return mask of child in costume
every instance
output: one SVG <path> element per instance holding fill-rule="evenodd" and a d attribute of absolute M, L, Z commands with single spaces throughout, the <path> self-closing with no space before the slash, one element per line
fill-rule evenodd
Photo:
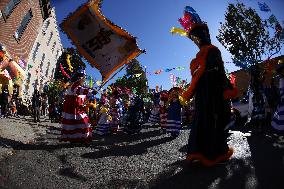
<path fill-rule="evenodd" d="M 182 106 L 179 100 L 179 95 L 182 91 L 181 89 L 177 87 L 174 87 L 170 89 L 169 93 L 168 108 L 168 112 L 166 126 L 166 131 L 172 135 L 172 137 L 177 137 L 179 134 L 182 126 L 181 123 L 181 112 Z"/>
<path fill-rule="evenodd" d="M 168 91 L 162 91 L 160 97 L 160 122 L 161 128 L 164 132 L 166 130 L 167 118 L 168 114 L 167 111 L 167 107 L 166 105 L 168 101 L 168 96 L 169 96 L 167 92 Z"/>
<path fill-rule="evenodd" d="M 119 105 L 119 99 L 118 101 L 119 95 L 117 90 L 116 90 L 111 94 L 112 96 L 110 98 L 110 115 L 112 118 L 110 122 L 111 128 L 111 132 L 116 133 L 119 129 L 120 114 Z"/>
<path fill-rule="evenodd" d="M 187 161 L 198 160 L 205 166 L 212 166 L 220 162 L 229 160 L 233 153 L 233 149 L 228 147 L 227 140 L 227 133 L 224 129 L 230 120 L 230 104 L 228 99 L 236 96 L 237 92 L 236 88 L 229 88 L 227 78 L 225 73 L 224 64 L 222 60 L 221 53 L 219 49 L 211 44 L 210 36 L 208 27 L 206 23 L 202 22 L 195 10 L 189 6 L 185 6 L 184 15 L 179 21 L 185 30 L 184 32 L 200 49 L 195 58 L 191 62 L 190 67 L 192 78 L 190 85 L 182 95 L 183 100 L 189 100 L 194 97 L 195 99 L 195 108 L 194 121 L 192 125 L 188 144 Z"/>
<path fill-rule="evenodd" d="M 129 134 L 139 133 L 141 129 L 143 122 L 143 111 L 144 103 L 142 99 L 138 96 L 136 96 L 133 100 L 128 110 L 126 119 L 126 123 L 125 132 Z"/>
<path fill-rule="evenodd" d="M 96 92 L 92 90 L 87 88 L 82 87 L 85 80 L 85 70 L 79 69 L 72 77 L 71 82 L 73 82 L 67 90 L 66 94 L 64 98 L 62 117 L 61 141 L 78 142 L 82 142 L 87 143 L 91 142 L 92 138 L 92 128 L 89 123 L 89 119 L 85 109 L 84 104 L 86 100 L 86 95 Z"/>
<path fill-rule="evenodd" d="M 90 98 L 86 108 L 88 109 L 86 110 L 88 113 L 91 125 L 94 126 L 97 124 L 96 112 L 97 106 L 96 98 Z"/>
<path fill-rule="evenodd" d="M 96 128 L 95 133 L 99 135 L 103 135 L 110 134 L 111 130 L 110 125 L 111 120 L 111 116 L 109 114 L 109 108 L 105 105 L 103 105 L 100 110 L 99 120 Z"/>
<path fill-rule="evenodd" d="M 156 93 L 155 91 L 153 101 L 153 106 L 150 117 L 149 116 L 148 124 L 150 125 L 154 125 L 160 122 L 160 117 L 159 112 L 160 108 L 159 104 L 160 100 L 159 97 L 160 99 L 160 95 L 157 91 Z"/>

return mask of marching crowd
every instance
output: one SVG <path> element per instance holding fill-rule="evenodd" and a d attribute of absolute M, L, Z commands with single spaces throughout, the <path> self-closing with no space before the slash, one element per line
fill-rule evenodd
<path fill-rule="evenodd" d="M 190 67 L 192 78 L 190 85 L 184 90 L 178 87 L 173 87 L 168 91 L 153 91 L 150 104 L 142 95 L 124 89 L 119 86 L 110 85 L 110 89 L 101 93 L 100 99 L 96 98 L 98 91 L 94 89 L 83 87 L 87 75 L 83 67 L 73 71 L 70 81 L 62 94 L 62 103 L 52 98 L 48 99 L 47 94 L 39 92 L 36 88 L 27 109 L 21 108 L 22 102 L 18 97 L 18 93 L 16 85 L 13 95 L 9 95 L 8 86 L 2 87 L 1 106 L 1 114 L 4 118 L 9 115 L 16 116 L 17 114 L 29 112 L 33 117 L 35 122 L 39 122 L 41 115 L 46 116 L 47 112 L 51 120 L 61 123 L 61 134 L 60 141 L 69 142 L 90 143 L 94 134 L 101 135 L 110 135 L 121 131 L 131 134 L 139 133 L 143 125 L 151 126 L 157 124 L 161 127 L 161 132 L 169 133 L 174 139 L 178 136 L 183 126 L 190 124 L 191 129 L 188 142 L 187 161 L 199 160 L 206 166 L 212 166 L 223 161 L 228 161 L 233 153 L 233 149 L 227 145 L 228 130 L 236 119 L 231 101 L 237 96 L 238 91 L 236 86 L 226 75 L 220 50 L 215 46 L 211 44 L 209 29 L 206 23 L 202 21 L 192 7 L 186 6 L 184 12 L 184 17 L 179 20 L 181 24 L 187 33 L 187 37 L 197 45 L 199 51 L 191 62 Z M 261 85 L 260 72 L 252 77 L 249 93 L 249 119 L 253 126 L 262 127 L 265 119 L 265 98 Z M 271 126 L 277 130 L 284 130 L 284 63 L 278 65 L 277 70 L 280 80 L 280 96 L 273 108 L 275 112 L 271 112 Z M 189 17 L 194 19 L 189 21 Z"/>

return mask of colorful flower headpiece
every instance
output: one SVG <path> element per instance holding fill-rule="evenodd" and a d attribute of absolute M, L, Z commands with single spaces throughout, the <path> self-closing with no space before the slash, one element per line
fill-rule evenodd
<path fill-rule="evenodd" d="M 205 27 L 203 28 L 207 27 L 207 24 L 201 20 L 199 16 L 195 10 L 191 7 L 190 6 L 186 6 L 184 9 L 184 15 L 183 17 L 178 19 L 181 25 L 184 29 L 182 29 L 174 27 L 171 29 L 171 33 L 177 33 L 183 36 L 188 36 L 188 35 L 193 29 L 194 28 L 198 26 Z"/>

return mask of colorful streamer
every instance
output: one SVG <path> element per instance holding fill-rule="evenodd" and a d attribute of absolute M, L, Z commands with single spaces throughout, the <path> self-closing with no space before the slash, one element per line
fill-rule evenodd
<path fill-rule="evenodd" d="M 184 68 L 186 67 L 179 67 L 181 66 L 174 68 L 179 71 L 182 70 L 186 69 Z"/>
<path fill-rule="evenodd" d="M 173 70 L 174 69 L 165 69 L 165 72 L 169 72 Z"/>
<path fill-rule="evenodd" d="M 170 68 L 162 69 L 157 70 L 152 73 L 153 72 L 145 72 L 149 75 L 156 74 L 157 75 L 162 73 L 163 72 L 169 72 L 173 70 L 175 70 L 180 71 L 185 69 L 185 67 L 183 67 L 179 66 L 179 67 Z"/>
<path fill-rule="evenodd" d="M 176 86 L 177 82 L 177 77 L 173 74 L 171 72 L 170 76 L 171 84 L 172 82 L 173 86 Z"/>
<path fill-rule="evenodd" d="M 92 88 L 93 88 L 93 80 L 92 76 L 90 76 L 89 87 Z"/>
<path fill-rule="evenodd" d="M 187 35 L 187 32 L 184 30 L 180 28 L 172 27 L 170 31 L 172 34 L 178 34 L 184 37 L 188 36 Z"/>
<path fill-rule="evenodd" d="M 68 79 L 72 79 L 71 78 L 66 72 L 63 67 L 61 63 L 60 64 L 60 69 L 63 75 L 67 77 Z"/>
<path fill-rule="evenodd" d="M 236 76 L 235 75 L 231 73 L 229 76 L 230 78 L 230 83 L 234 86 L 236 86 Z"/>
<path fill-rule="evenodd" d="M 158 70 L 153 73 L 157 74 L 161 74 L 163 70 Z"/>
<path fill-rule="evenodd" d="M 67 61 L 68 69 L 72 72 L 73 72 L 73 68 L 70 61 L 71 56 L 68 54 L 67 53 L 66 63 Z"/>

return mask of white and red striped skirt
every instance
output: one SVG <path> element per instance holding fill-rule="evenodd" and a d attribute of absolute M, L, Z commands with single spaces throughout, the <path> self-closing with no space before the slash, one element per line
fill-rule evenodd
<path fill-rule="evenodd" d="M 92 128 L 89 122 L 89 119 L 83 107 L 81 106 L 84 101 L 84 99 L 79 96 L 71 95 L 67 95 L 65 98 L 62 115 L 62 124 L 61 137 L 61 141 L 78 142 L 87 142 L 92 140 Z"/>

